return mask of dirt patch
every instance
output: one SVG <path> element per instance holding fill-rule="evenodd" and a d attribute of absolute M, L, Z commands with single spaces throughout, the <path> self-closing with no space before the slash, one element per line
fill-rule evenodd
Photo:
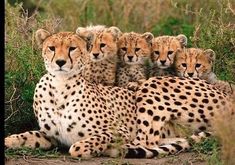
<path fill-rule="evenodd" d="M 68 156 L 61 156 L 58 158 L 39 158 L 31 157 L 23 156 L 25 157 L 15 158 L 5 159 L 5 164 L 8 165 L 73 165 L 77 164 L 82 165 L 204 165 L 207 163 L 198 154 L 192 153 L 180 153 L 182 154 L 155 159 L 115 159 L 102 157 L 89 159 L 74 159 Z"/>

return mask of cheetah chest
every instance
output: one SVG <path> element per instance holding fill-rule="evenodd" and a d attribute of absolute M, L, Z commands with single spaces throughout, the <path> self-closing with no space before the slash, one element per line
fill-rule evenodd
<path fill-rule="evenodd" d="M 83 91 L 83 87 L 79 81 L 61 81 L 60 83 L 56 82 L 52 82 L 44 83 L 43 84 L 39 83 L 37 86 L 36 91 L 34 98 L 34 108 L 38 121 L 41 131 L 44 131 L 47 135 L 52 136 L 59 140 L 62 143 L 68 146 L 79 140 L 86 138 L 88 136 L 88 132 L 91 134 L 95 132 L 89 131 L 92 127 L 92 116 L 94 112 L 91 110 L 92 106 L 87 100 L 89 96 L 85 96 Z"/>

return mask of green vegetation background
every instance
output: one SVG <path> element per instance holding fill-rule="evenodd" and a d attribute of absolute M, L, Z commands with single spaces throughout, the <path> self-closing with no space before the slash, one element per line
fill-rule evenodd
<path fill-rule="evenodd" d="M 75 31 L 78 26 L 86 26 L 90 24 L 103 24 L 109 26 L 117 26 L 124 32 L 134 31 L 142 33 L 147 31 L 152 32 L 155 36 L 164 35 L 176 35 L 182 33 L 188 37 L 189 41 L 188 47 L 211 48 L 216 52 L 216 60 L 214 68 L 214 72 L 218 75 L 219 79 L 235 82 L 235 0 L 168 0 L 121 0 L 50 0 L 46 1 L 40 0 L 30 0 L 20 1 L 10 0 L 5 2 L 5 105 L 5 135 L 22 132 L 28 130 L 34 130 L 38 127 L 33 112 L 32 106 L 34 89 L 36 84 L 40 78 L 45 72 L 44 66 L 40 51 L 36 48 L 33 34 L 39 28 L 44 28 L 52 32 L 63 31 Z"/>

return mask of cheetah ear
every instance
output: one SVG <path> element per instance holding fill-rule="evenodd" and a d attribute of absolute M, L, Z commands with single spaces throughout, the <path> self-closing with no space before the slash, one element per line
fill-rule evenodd
<path fill-rule="evenodd" d="M 110 26 L 107 30 L 107 32 L 111 32 L 115 38 L 116 39 L 118 39 L 122 34 L 121 30 L 117 27 L 113 26 L 111 28 Z"/>
<path fill-rule="evenodd" d="M 90 43 L 92 40 L 94 36 L 92 32 L 83 27 L 78 27 L 76 30 L 76 34 L 77 34 L 86 41 Z"/>
<path fill-rule="evenodd" d="M 51 34 L 51 33 L 43 29 L 38 29 L 35 34 L 35 36 L 36 42 L 39 48 L 42 48 L 42 45 L 46 38 L 47 38 L 52 35 Z"/>
<path fill-rule="evenodd" d="M 180 41 L 181 45 L 182 48 L 187 46 L 187 37 L 185 35 L 181 34 L 180 34 L 177 36 L 175 37 Z"/>
<path fill-rule="evenodd" d="M 177 58 L 182 56 L 184 51 L 185 51 L 185 48 L 181 49 L 179 48 L 175 51 L 175 55 L 174 59 L 178 59 Z"/>
<path fill-rule="evenodd" d="M 214 62 L 216 57 L 215 52 L 211 49 L 206 49 L 204 52 L 205 56 L 209 59 L 209 61 L 213 63 Z"/>
<path fill-rule="evenodd" d="M 152 33 L 148 32 L 145 33 L 141 36 L 144 37 L 149 44 L 151 44 L 154 37 L 154 35 Z"/>

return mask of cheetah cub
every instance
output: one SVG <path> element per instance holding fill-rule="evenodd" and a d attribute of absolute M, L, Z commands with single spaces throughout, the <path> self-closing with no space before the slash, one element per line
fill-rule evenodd
<path fill-rule="evenodd" d="M 142 81 L 147 79 L 146 66 L 145 68 L 146 61 L 150 59 L 151 49 L 151 45 L 152 39 L 155 37 L 149 32 L 147 32 L 143 34 L 139 34 L 134 32 L 129 32 L 131 33 L 124 33 L 120 38 L 118 42 L 118 56 L 119 60 L 117 72 L 116 76 L 117 78 L 117 86 L 126 87 L 127 87 L 134 90 L 138 85 L 138 81 Z"/>
<path fill-rule="evenodd" d="M 153 40 L 152 47 L 152 51 L 151 56 L 152 66 L 150 74 L 150 77 L 158 76 L 171 75 L 175 75 L 175 72 L 173 66 L 174 66 L 174 62 L 175 56 L 178 51 L 183 49 L 187 44 L 187 38 L 185 35 L 181 34 L 177 36 L 163 36 L 155 37 Z"/>
<path fill-rule="evenodd" d="M 233 93 L 234 86 L 232 84 L 232 86 L 227 82 L 219 80 L 218 79 L 216 75 L 212 70 L 215 59 L 216 56 L 214 51 L 210 49 L 202 50 L 204 49 L 196 48 L 185 48 L 185 49 L 178 51 L 176 56 L 175 59 L 175 67 L 177 75 L 181 77 L 195 77 L 206 80 L 208 82 L 212 84 L 221 90 L 226 93 Z"/>
<path fill-rule="evenodd" d="M 120 29 L 116 27 L 112 27 L 106 28 L 105 26 L 99 25 L 95 25 L 97 26 L 82 27 L 78 27 L 76 31 L 77 34 L 85 39 L 88 43 L 87 50 L 88 48 L 88 59 L 86 62 L 84 69 L 82 73 L 83 77 L 88 81 L 97 84 L 108 85 L 113 86 L 115 82 L 116 65 L 117 61 L 117 41 L 121 33 Z"/>

